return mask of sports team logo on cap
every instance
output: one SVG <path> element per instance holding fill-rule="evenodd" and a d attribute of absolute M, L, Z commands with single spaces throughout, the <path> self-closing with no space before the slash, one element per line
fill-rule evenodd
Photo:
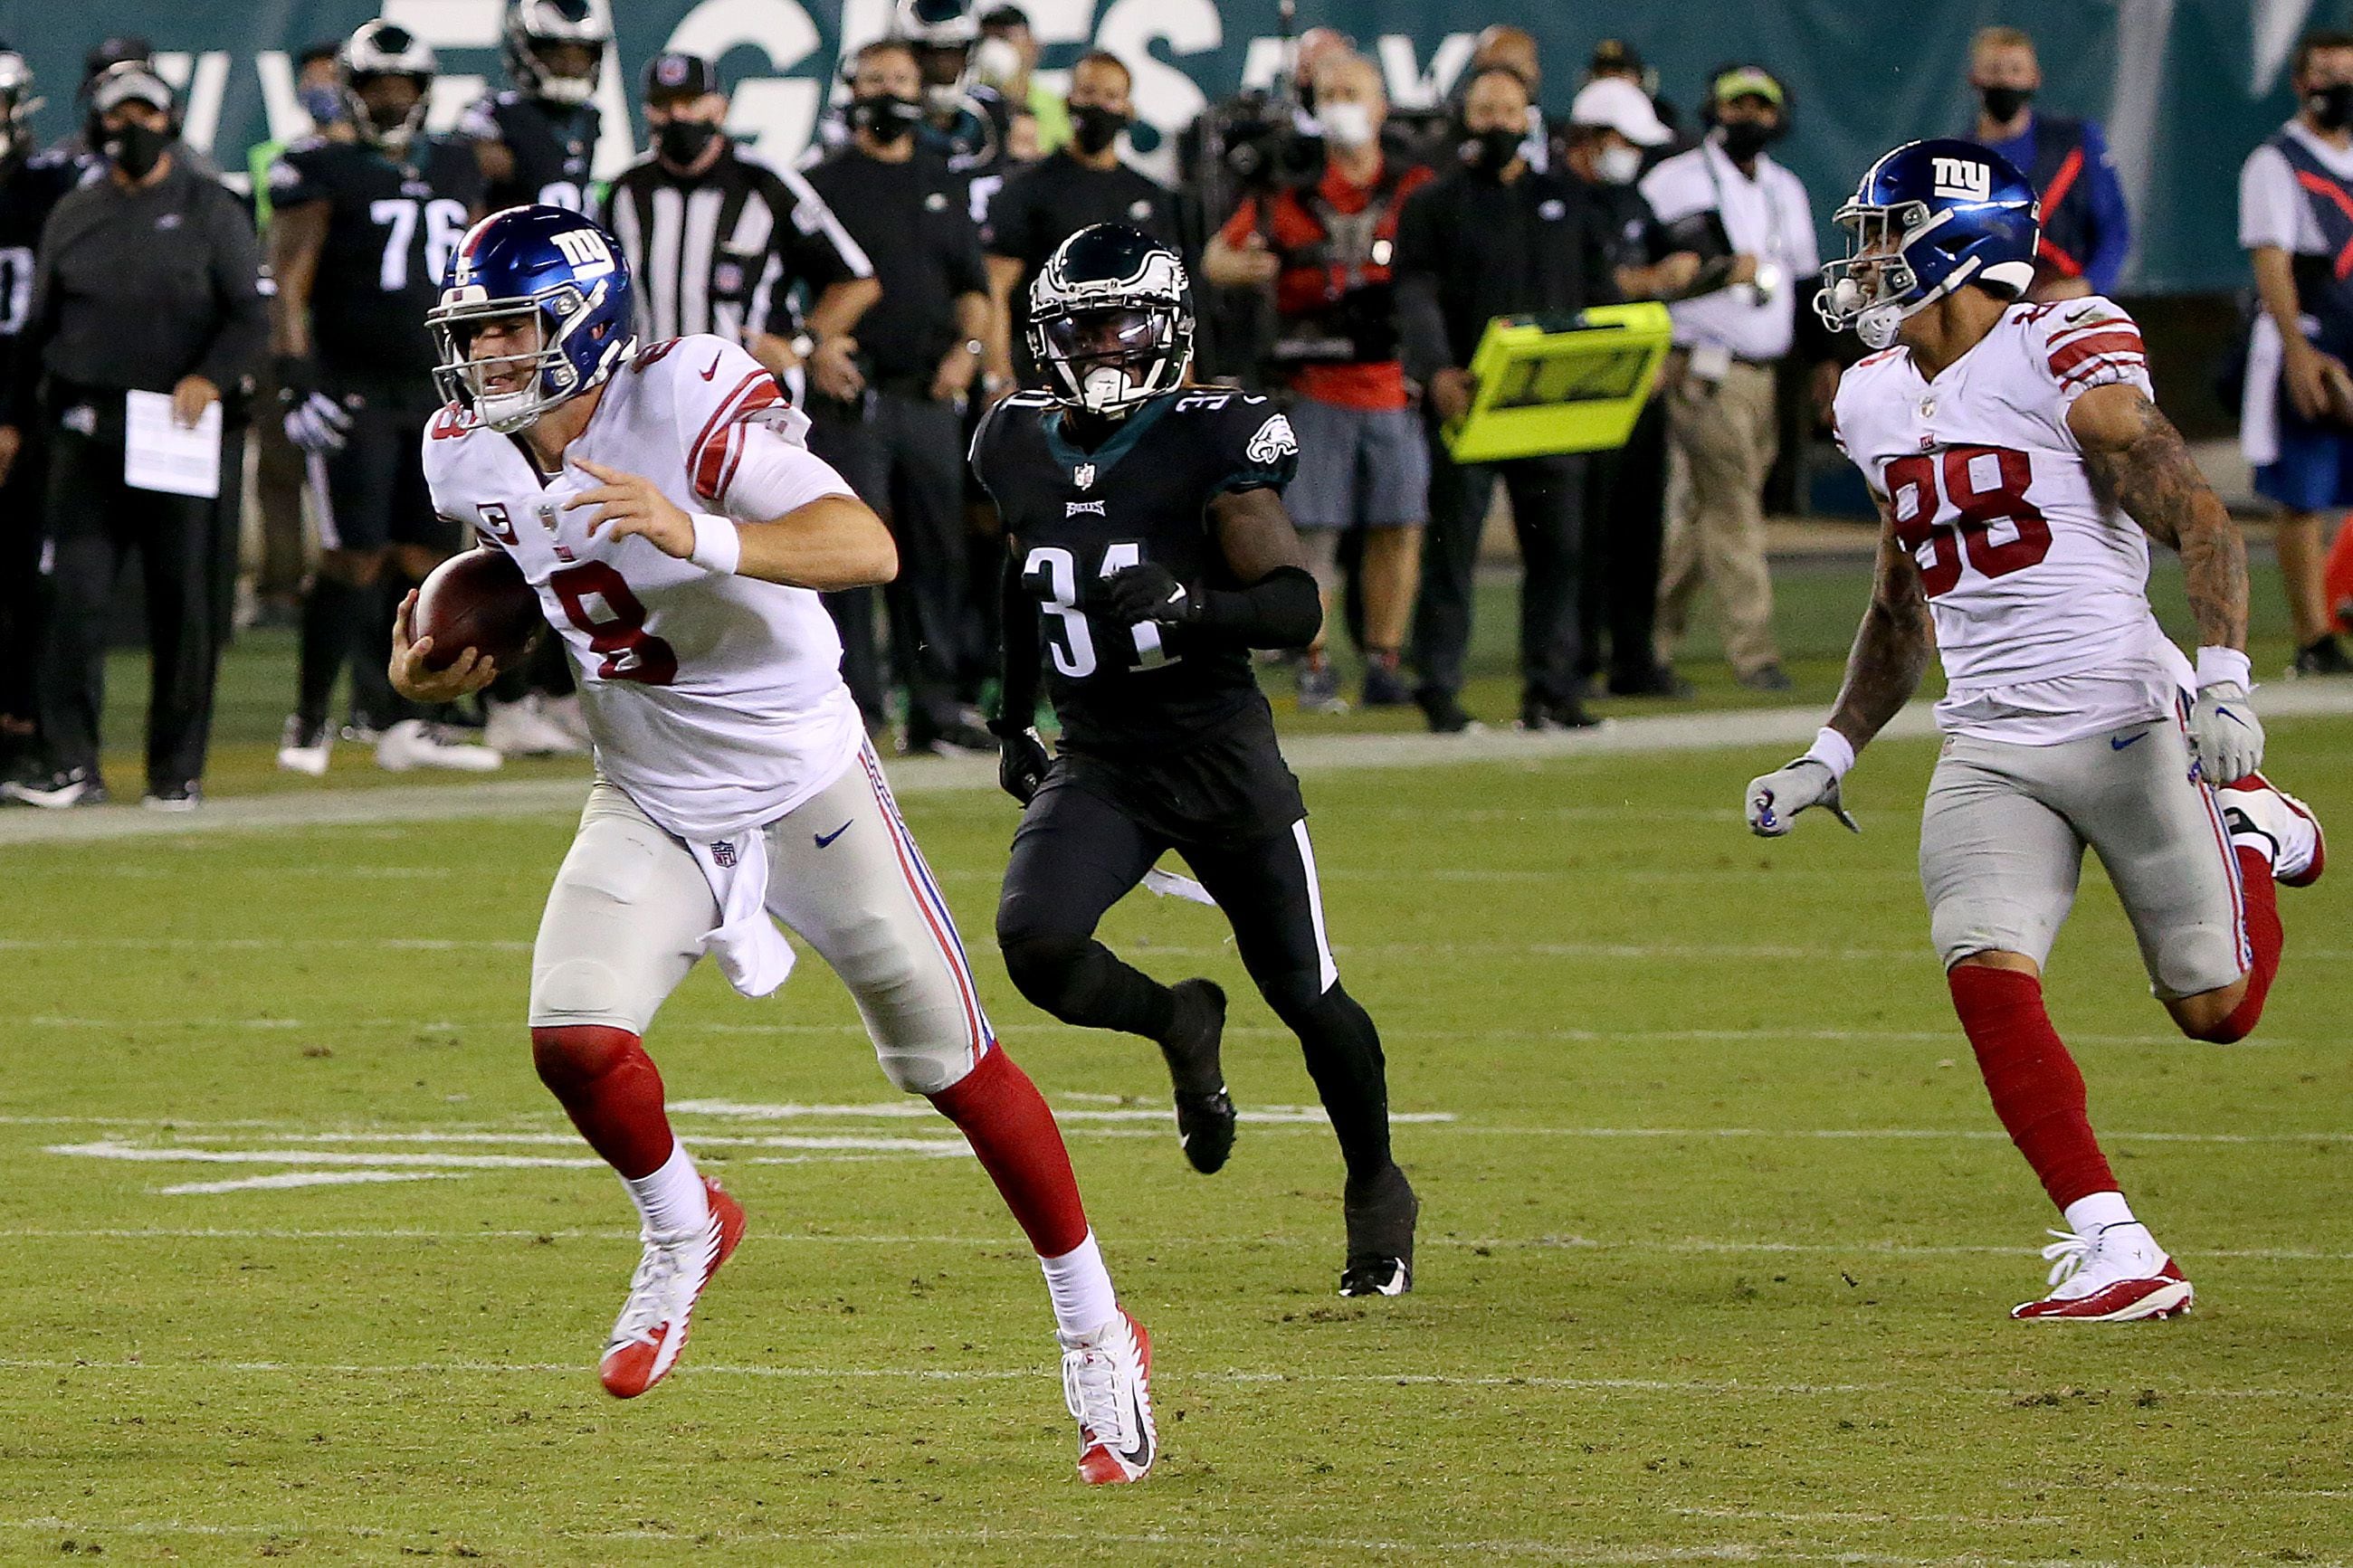
<path fill-rule="evenodd" d="M 683 56 L 670 55 L 662 58 L 657 64 L 657 78 L 664 86 L 683 86 L 689 79 L 692 70 L 690 63 Z"/>

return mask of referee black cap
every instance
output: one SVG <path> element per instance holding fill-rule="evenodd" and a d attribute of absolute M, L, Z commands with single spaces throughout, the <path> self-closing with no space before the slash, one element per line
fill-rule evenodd
<path fill-rule="evenodd" d="M 688 100 L 720 90 L 717 74 L 712 63 L 697 56 L 679 51 L 666 51 L 649 61 L 645 73 L 644 91 L 647 100 L 675 101 Z"/>

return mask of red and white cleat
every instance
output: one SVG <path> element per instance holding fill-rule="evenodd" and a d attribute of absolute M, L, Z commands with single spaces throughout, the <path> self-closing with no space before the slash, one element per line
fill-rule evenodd
<path fill-rule="evenodd" d="M 2272 784 L 2259 773 L 2252 773 L 2224 786 L 2219 795 L 2227 823 L 2234 837 L 2243 832 L 2253 832 L 2272 841 L 2275 880 L 2285 886 L 2306 889 L 2320 880 L 2325 868 L 2325 835 L 2311 806 Z"/>
<path fill-rule="evenodd" d="M 1080 1476 L 1089 1485 L 1122 1484 L 1143 1479 L 1156 1458 L 1156 1431 L 1149 1396 L 1150 1342 L 1145 1329 L 1124 1311 L 1087 1335 L 1060 1337 L 1064 1348 L 1062 1373 L 1067 1407 L 1080 1427 Z"/>
<path fill-rule="evenodd" d="M 2134 1221 L 2106 1226 L 2093 1233 L 2049 1232 L 2058 1239 L 2042 1249 L 2042 1257 L 2054 1262 L 2048 1280 L 2053 1288 L 2048 1298 L 2015 1307 L 2010 1314 L 2015 1320 L 2086 1322 L 2116 1322 L 2162 1319 L 2189 1310 L 2195 1292 L 2174 1261 L 2157 1246 L 2145 1226 Z"/>
<path fill-rule="evenodd" d="M 636 1398 L 660 1381 L 674 1368 L 689 1336 L 692 1310 L 705 1286 L 739 1244 L 746 1226 L 743 1208 L 713 1179 L 703 1177 L 712 1216 L 702 1229 L 645 1237 L 641 1259 L 599 1366 L 600 1380 L 607 1393 L 617 1398 Z"/>

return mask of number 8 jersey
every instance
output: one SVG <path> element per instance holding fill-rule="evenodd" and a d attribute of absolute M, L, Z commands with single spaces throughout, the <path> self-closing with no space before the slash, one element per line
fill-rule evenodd
<path fill-rule="evenodd" d="M 836 472 L 799 444 L 807 421 L 786 405 L 775 379 L 740 347 L 711 336 L 690 336 L 649 347 L 613 376 L 560 474 L 543 476 L 520 439 L 491 431 L 452 405 L 434 418 L 424 441 L 426 473 L 438 510 L 515 559 L 575 664 L 599 771 L 669 832 L 693 841 L 717 839 L 772 822 L 830 784 L 855 756 L 865 736 L 860 714 L 839 675 L 840 642 L 815 591 L 712 573 L 638 538 L 587 531 L 594 507 L 565 510 L 565 502 L 600 483 L 577 466 L 581 458 L 649 479 L 682 510 L 761 521 L 824 497 L 853 493 Z"/>
<path fill-rule="evenodd" d="M 1039 609 L 1037 632 L 1048 689 L 1063 726 L 1064 749 L 1129 756 L 1193 744 L 1251 709 L 1265 712 L 1246 648 L 1201 644 L 1181 630 L 1145 623 L 1130 628 L 1088 616 L 1083 607 L 1096 580 L 1147 561 L 1166 567 L 1180 583 L 1228 589 L 1240 587 L 1226 563 L 1207 509 L 1220 493 L 1254 488 L 1283 489 L 1296 469 L 1297 444 L 1287 418 L 1265 397 L 1209 387 L 1169 392 L 1141 405 L 1092 451 L 1074 445 L 1064 431 L 1062 405 L 1042 392 L 1018 393 L 992 408 L 974 434 L 971 463 L 1018 548 L 1023 586 Z M 1026 628 L 1008 625 L 1007 638 L 1025 635 Z"/>
<path fill-rule="evenodd" d="M 1896 539 L 1918 562 L 1950 693 L 1937 707 L 1942 728 L 2029 744 L 2056 743 L 2172 710 L 2174 692 L 2192 683 L 2189 664 L 2158 626 L 2145 593 L 2149 560 L 2147 534 L 2113 500 L 2098 494 L 2067 417 L 2076 397 L 2094 387 L 2121 382 L 2151 395 L 2142 337 L 2129 316 L 2108 300 L 2094 297 L 2043 305 L 2012 304 L 1985 338 L 1931 381 L 1924 378 L 1903 346 L 1869 355 L 1844 373 L 1833 407 L 1837 438 L 1892 518 Z"/>

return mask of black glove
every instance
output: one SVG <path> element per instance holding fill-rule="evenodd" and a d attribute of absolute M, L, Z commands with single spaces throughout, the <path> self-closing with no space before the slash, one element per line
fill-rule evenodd
<path fill-rule="evenodd" d="M 1089 592 L 1087 610 L 1120 625 L 1132 626 L 1147 621 L 1172 626 L 1189 626 L 1202 614 L 1200 597 L 1177 580 L 1164 565 L 1143 562 L 1097 580 Z"/>
<path fill-rule="evenodd" d="M 306 403 L 321 388 L 321 380 L 316 361 L 308 355 L 277 354 L 272 359 L 273 376 L 281 405 L 290 410 Z"/>
<path fill-rule="evenodd" d="M 1036 729 L 1002 719 L 991 721 L 989 728 L 999 737 L 999 786 L 1026 807 L 1042 786 L 1053 760 Z"/>

